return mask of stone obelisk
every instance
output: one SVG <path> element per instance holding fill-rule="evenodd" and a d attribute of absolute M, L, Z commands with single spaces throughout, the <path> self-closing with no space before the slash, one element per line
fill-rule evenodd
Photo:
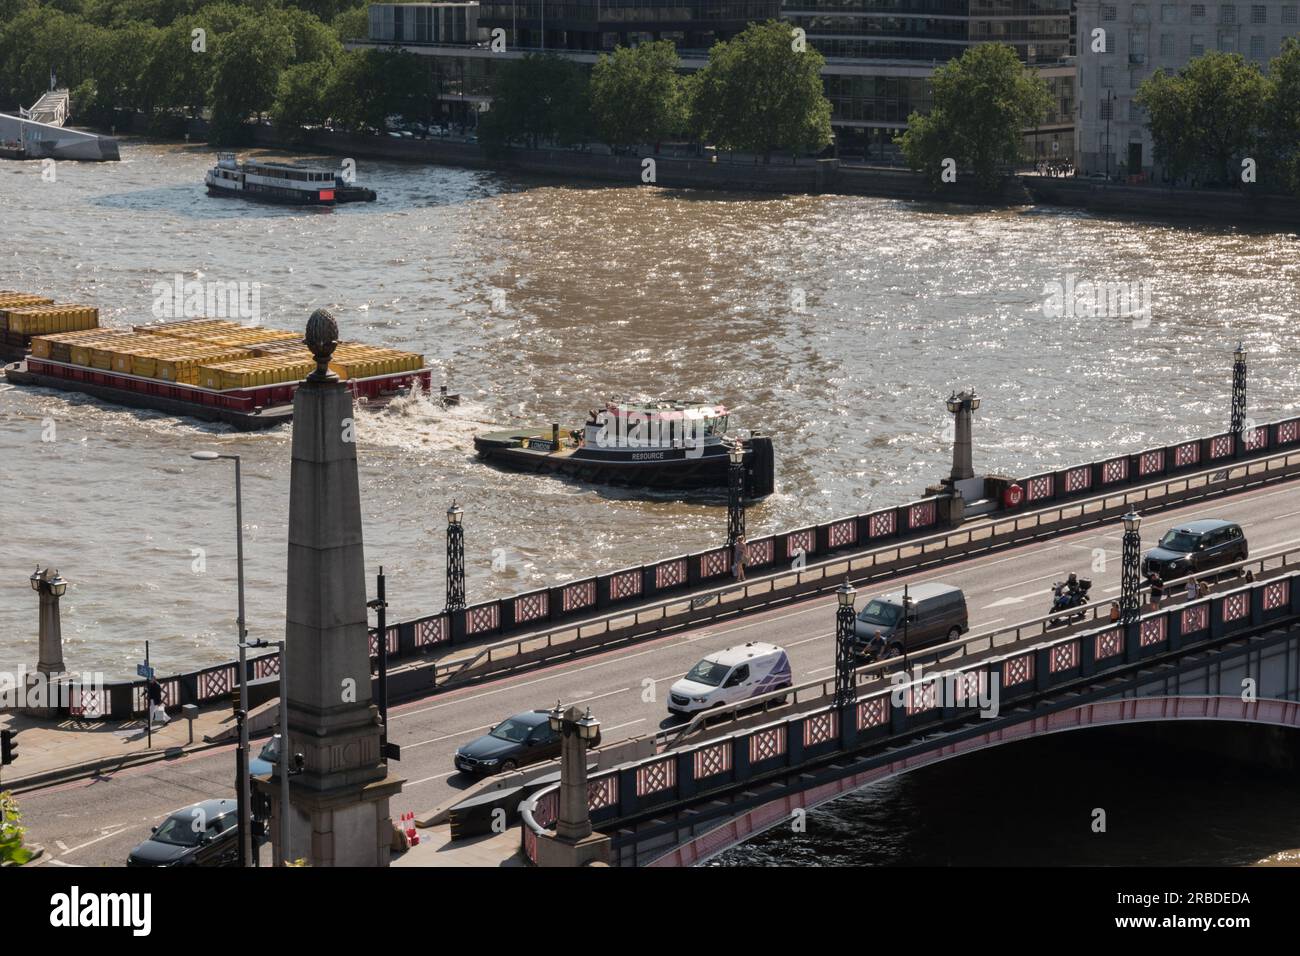
<path fill-rule="evenodd" d="M 377 707 L 372 703 L 361 510 L 351 393 L 327 366 L 338 341 L 338 324 L 329 312 L 319 309 L 309 319 L 304 341 L 315 357 L 317 369 L 295 390 L 288 546 L 286 655 L 288 692 L 289 756 L 303 754 L 303 771 L 291 778 L 289 846 L 281 847 L 278 822 L 272 827 L 278 859 L 304 859 L 312 866 L 387 866 L 393 835 L 388 800 L 400 792 L 403 781 L 390 775 L 381 750 L 381 730 Z M 266 793 L 278 804 L 279 786 L 270 786 Z"/>

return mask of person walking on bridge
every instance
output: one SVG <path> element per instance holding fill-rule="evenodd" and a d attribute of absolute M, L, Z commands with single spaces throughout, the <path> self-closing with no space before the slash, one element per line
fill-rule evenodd
<path fill-rule="evenodd" d="M 1159 607 L 1163 597 L 1164 592 L 1162 579 L 1157 572 L 1152 571 L 1149 576 L 1150 599 L 1153 607 Z"/>
<path fill-rule="evenodd" d="M 737 581 L 744 581 L 745 577 L 747 553 L 747 545 L 745 536 L 742 532 L 737 538 L 733 546 L 732 565 L 733 575 Z"/>

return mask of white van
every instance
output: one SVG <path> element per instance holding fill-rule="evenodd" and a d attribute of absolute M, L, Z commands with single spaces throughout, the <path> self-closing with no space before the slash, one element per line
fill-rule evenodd
<path fill-rule="evenodd" d="M 752 642 L 710 654 L 694 666 L 686 675 L 670 687 L 667 709 L 674 714 L 690 715 L 724 705 L 736 703 L 792 685 L 792 671 L 787 653 L 783 648 L 769 643 Z"/>

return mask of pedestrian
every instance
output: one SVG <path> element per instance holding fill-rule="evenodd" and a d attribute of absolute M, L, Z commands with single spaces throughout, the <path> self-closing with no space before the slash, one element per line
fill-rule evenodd
<path fill-rule="evenodd" d="M 1158 606 L 1163 598 L 1163 583 L 1158 573 L 1152 571 L 1149 577 L 1150 597 L 1153 606 Z"/>
<path fill-rule="evenodd" d="M 155 719 L 166 726 L 170 719 L 166 712 L 163 700 L 163 691 L 162 686 L 156 678 L 151 677 L 147 686 L 147 697 L 149 705 L 149 723 L 154 723 Z"/>
<path fill-rule="evenodd" d="M 1189 577 L 1186 585 L 1187 597 L 1187 601 L 1196 600 L 1200 595 L 1200 590 L 1199 583 L 1195 577 Z"/>
<path fill-rule="evenodd" d="M 743 533 L 738 535 L 734 544 L 733 549 L 732 561 L 733 567 L 733 575 L 737 581 L 745 581 L 745 567 L 747 556 L 747 549 L 746 540 Z"/>
<path fill-rule="evenodd" d="M 1109 613 L 1109 619 L 1112 624 L 1119 621 L 1121 614 L 1118 602 L 1113 601 L 1110 606 Z"/>

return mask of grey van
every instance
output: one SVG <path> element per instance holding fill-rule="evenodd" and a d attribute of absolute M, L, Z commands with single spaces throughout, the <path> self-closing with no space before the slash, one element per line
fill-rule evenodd
<path fill-rule="evenodd" d="M 913 607 L 905 631 L 903 617 L 903 591 L 897 591 L 871 598 L 856 617 L 854 651 L 858 658 L 869 661 L 902 655 L 905 634 L 908 653 L 954 640 L 969 629 L 966 600 L 960 588 L 938 583 L 924 583 L 907 588 Z"/>

